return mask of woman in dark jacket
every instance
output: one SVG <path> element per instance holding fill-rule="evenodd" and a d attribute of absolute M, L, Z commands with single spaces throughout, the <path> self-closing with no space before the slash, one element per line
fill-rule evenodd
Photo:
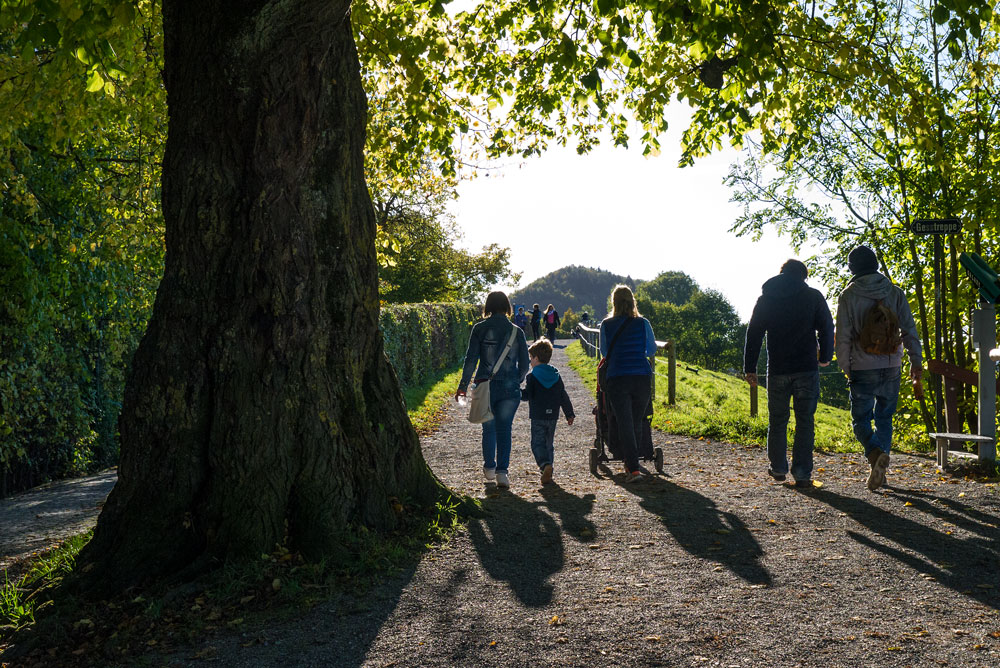
<path fill-rule="evenodd" d="M 482 424 L 483 473 L 487 480 L 496 480 L 497 487 L 508 488 L 510 484 L 508 475 L 511 446 L 512 423 L 521 398 L 520 387 L 529 369 L 529 358 L 524 333 L 508 319 L 513 310 L 505 293 L 497 291 L 488 295 L 483 310 L 484 319 L 473 325 L 461 380 L 455 397 L 465 396 L 470 380 L 474 377 L 476 383 L 488 379 L 499 355 L 503 352 L 512 331 L 516 330 L 513 344 L 500 367 L 490 381 L 490 404 L 494 419 Z"/>
<path fill-rule="evenodd" d="M 618 335 L 608 361 L 605 392 L 617 423 L 627 477 L 626 482 L 641 480 L 638 458 L 638 445 L 641 440 L 642 424 L 651 394 L 652 369 L 647 358 L 656 352 L 656 343 L 650 323 L 638 313 L 633 293 L 627 286 L 619 285 L 612 292 L 613 313 L 600 324 L 600 348 L 602 356 L 607 356 L 611 341 Z"/>
<path fill-rule="evenodd" d="M 530 323 L 533 334 L 533 341 L 539 340 L 540 336 L 541 313 L 539 304 L 534 303 L 530 318 Z"/>

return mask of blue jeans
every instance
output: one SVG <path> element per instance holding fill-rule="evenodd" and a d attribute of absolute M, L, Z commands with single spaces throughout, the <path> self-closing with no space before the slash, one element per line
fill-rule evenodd
<path fill-rule="evenodd" d="M 520 398 L 495 398 L 491 394 L 491 408 L 495 419 L 482 424 L 482 446 L 484 467 L 504 473 L 508 472 L 512 438 L 512 424 L 515 414 L 520 403 Z"/>
<path fill-rule="evenodd" d="M 787 429 L 790 417 L 789 401 L 794 407 L 795 421 L 791 473 L 796 481 L 810 480 L 813 467 L 814 418 L 819 396 L 819 375 L 817 371 L 799 373 L 767 375 L 769 423 L 767 438 L 767 447 L 771 470 L 779 475 L 789 473 L 787 454 Z"/>
<path fill-rule="evenodd" d="M 559 419 L 532 419 L 530 423 L 531 427 L 531 449 L 536 462 L 540 469 L 554 463 L 554 434 Z"/>
<path fill-rule="evenodd" d="M 849 382 L 852 422 L 855 436 L 864 447 L 866 456 L 876 449 L 888 454 L 891 448 L 892 430 L 892 419 L 897 407 L 900 384 L 900 367 L 852 371 Z"/>

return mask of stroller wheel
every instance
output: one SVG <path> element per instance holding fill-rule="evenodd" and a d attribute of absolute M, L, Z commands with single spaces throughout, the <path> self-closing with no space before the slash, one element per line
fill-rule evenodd
<path fill-rule="evenodd" d="M 663 473 L 663 464 L 664 460 L 663 451 L 661 447 L 656 447 L 654 450 L 654 458 L 655 468 L 658 473 Z"/>
<path fill-rule="evenodd" d="M 596 448 L 591 448 L 589 451 L 589 468 L 591 473 L 595 475 L 597 474 L 598 467 L 600 455 L 600 451 Z"/>

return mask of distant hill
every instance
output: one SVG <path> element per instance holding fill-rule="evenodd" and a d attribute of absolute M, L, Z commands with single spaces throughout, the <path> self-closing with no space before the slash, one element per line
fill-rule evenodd
<path fill-rule="evenodd" d="M 543 311 L 547 305 L 551 302 L 559 313 L 564 313 L 567 308 L 572 308 L 574 312 L 579 313 L 584 305 L 592 307 L 598 312 L 590 314 L 599 318 L 606 315 L 607 302 L 612 289 L 619 284 L 625 284 L 634 289 L 642 282 L 599 269 L 573 265 L 561 268 L 537 279 L 523 288 L 514 292 L 510 295 L 512 303 L 516 305 L 524 304 L 527 312 L 534 303 L 539 303 Z"/>

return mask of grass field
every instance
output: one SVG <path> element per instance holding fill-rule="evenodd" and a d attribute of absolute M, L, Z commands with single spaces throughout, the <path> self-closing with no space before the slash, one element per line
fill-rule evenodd
<path fill-rule="evenodd" d="M 721 440 L 735 443 L 765 445 L 767 429 L 767 391 L 763 388 L 759 388 L 759 408 L 757 417 L 750 418 L 750 388 L 742 378 L 689 365 L 678 361 L 676 383 L 676 406 L 669 406 L 667 402 L 667 360 L 658 358 L 653 426 L 665 432 L 712 440 Z M 815 448 L 822 451 L 835 452 L 861 452 L 861 447 L 853 437 L 849 411 L 820 404 L 816 414 Z M 574 344 L 567 349 L 571 367 L 579 373 L 592 392 L 596 390 L 596 359 L 586 356 L 582 347 Z M 914 442 L 894 443 L 894 448 L 910 451 L 924 451 L 927 447 L 917 447 Z M 792 437 L 794 418 L 790 420 L 789 443 Z"/>

